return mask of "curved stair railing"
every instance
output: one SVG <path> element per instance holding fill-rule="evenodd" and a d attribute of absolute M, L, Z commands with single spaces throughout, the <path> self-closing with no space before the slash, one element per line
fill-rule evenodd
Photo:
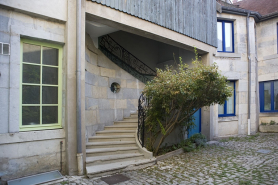
<path fill-rule="evenodd" d="M 146 146 L 145 145 L 144 141 L 145 135 L 145 124 L 147 111 L 150 106 L 150 102 L 151 98 L 144 96 L 144 94 L 141 94 L 138 100 L 138 127 L 137 136 L 138 140 L 142 147 Z"/>
<path fill-rule="evenodd" d="M 113 62 L 126 71 L 136 78 L 145 83 L 149 81 L 155 76 L 156 76 L 156 72 L 129 52 L 124 48 L 120 45 L 108 35 L 103 35 L 105 36 L 99 37 L 99 48 L 102 52 L 107 57 Z M 145 96 L 141 94 L 138 100 L 138 129 L 137 136 L 138 140 L 142 147 L 146 146 L 144 140 L 145 136 L 145 124 L 147 109 L 149 108 L 150 104 L 150 98 Z"/>
<path fill-rule="evenodd" d="M 129 52 L 124 48 L 120 45 L 108 35 L 103 35 L 105 36 L 99 37 L 99 49 L 112 61 L 120 67 L 144 83 L 151 80 L 153 78 L 152 77 L 156 76 L 156 72 Z"/>

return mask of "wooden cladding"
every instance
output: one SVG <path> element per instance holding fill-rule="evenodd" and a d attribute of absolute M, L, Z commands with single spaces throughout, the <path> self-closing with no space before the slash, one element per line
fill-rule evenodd
<path fill-rule="evenodd" d="M 145 20 L 185 35 L 195 39 L 213 46 L 217 47 L 217 31 L 216 0 L 91 0 L 93 1 L 114 9 L 118 10 Z"/>

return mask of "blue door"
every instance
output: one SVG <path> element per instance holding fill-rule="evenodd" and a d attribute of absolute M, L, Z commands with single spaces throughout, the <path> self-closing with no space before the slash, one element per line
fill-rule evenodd
<path fill-rule="evenodd" d="M 193 135 L 197 133 L 200 133 L 201 131 L 201 109 L 200 109 L 193 115 L 195 119 L 194 121 L 195 127 L 189 130 L 188 131 L 188 138 L 189 138 Z"/>

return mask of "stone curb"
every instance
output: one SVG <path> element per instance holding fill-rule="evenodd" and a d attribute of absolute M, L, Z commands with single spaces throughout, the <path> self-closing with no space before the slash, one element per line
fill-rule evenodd
<path fill-rule="evenodd" d="M 156 160 L 159 161 L 169 158 L 173 156 L 174 156 L 184 153 L 183 149 L 181 148 L 179 149 L 178 149 L 174 151 L 170 152 L 160 156 L 156 157 Z"/>

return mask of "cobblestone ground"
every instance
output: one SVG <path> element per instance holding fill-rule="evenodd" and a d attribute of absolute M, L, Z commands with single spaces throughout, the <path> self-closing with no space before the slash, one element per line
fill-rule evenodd
<path fill-rule="evenodd" d="M 261 184 L 278 184 L 278 134 L 258 134 L 254 136 L 240 137 L 235 137 L 220 141 L 219 145 L 208 146 L 197 151 L 186 153 L 166 159 L 153 166 L 143 169 L 125 172 L 120 173 L 130 178 L 130 180 L 120 183 L 120 185 L 153 184 L 173 184 L 177 185 L 188 184 L 238 184 L 242 185 Z M 57 182 L 53 184 L 57 185 L 64 184 L 83 184 L 108 185 L 99 178 L 91 179 L 84 177 L 72 177 L 65 177 L 63 181 Z M 256 152 L 260 149 L 270 150 L 270 153 L 265 154 Z"/>

